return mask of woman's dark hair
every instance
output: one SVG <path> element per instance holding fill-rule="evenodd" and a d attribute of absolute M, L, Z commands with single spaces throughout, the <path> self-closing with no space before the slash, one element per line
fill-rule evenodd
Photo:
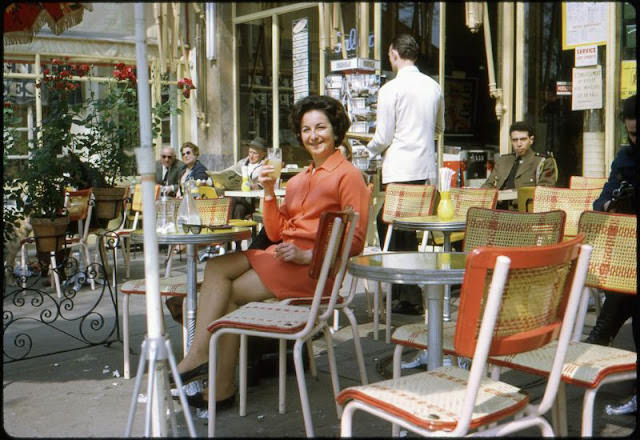
<path fill-rule="evenodd" d="M 195 156 L 199 156 L 199 147 L 191 142 L 187 141 L 188 142 L 183 143 L 180 149 L 180 152 L 183 153 L 183 149 L 186 148 L 190 148 Z"/>
<path fill-rule="evenodd" d="M 304 114 L 312 110 L 318 110 L 324 112 L 331 124 L 335 135 L 335 147 L 341 144 L 347 131 L 351 124 L 349 119 L 341 102 L 333 98 L 326 96 L 310 95 L 297 101 L 294 105 L 290 115 L 290 119 L 291 127 L 301 145 L 304 146 L 301 137 L 301 121 Z"/>
<path fill-rule="evenodd" d="M 412 36 L 408 34 L 400 34 L 393 39 L 390 44 L 391 48 L 397 51 L 400 57 L 400 58 L 413 61 L 415 62 L 418 58 L 419 48 L 418 44 Z"/>

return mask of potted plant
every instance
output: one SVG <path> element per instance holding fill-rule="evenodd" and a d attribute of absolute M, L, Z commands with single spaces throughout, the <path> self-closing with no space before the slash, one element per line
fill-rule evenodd
<path fill-rule="evenodd" d="M 109 222 L 120 215 L 126 188 L 117 186 L 118 181 L 124 176 L 136 175 L 134 148 L 139 145 L 139 122 L 138 118 L 136 73 L 134 68 L 117 63 L 113 72 L 115 81 L 109 83 L 107 92 L 99 98 L 92 92 L 88 100 L 86 117 L 76 120 L 76 123 L 84 127 L 85 132 L 77 137 L 76 147 L 84 156 L 87 164 L 102 178 L 102 182 L 92 187 L 96 202 L 94 209 L 96 225 L 105 229 Z M 152 108 L 152 125 L 154 133 L 158 132 L 161 120 L 170 113 L 171 102 L 168 101 Z"/>
<path fill-rule="evenodd" d="M 8 196 L 15 204 L 16 210 L 14 214 L 28 217 L 33 229 L 40 261 L 46 264 L 50 251 L 56 251 L 58 260 L 62 260 L 62 253 L 65 232 L 70 219 L 64 210 L 65 188 L 71 183 L 71 176 L 77 174 L 73 164 L 68 162 L 62 154 L 70 148 L 74 135 L 70 132 L 73 110 L 68 101 L 68 94 L 77 87 L 68 79 L 74 75 L 83 74 L 78 68 L 72 69 L 66 63 L 54 59 L 52 67 L 43 70 L 43 81 L 35 83 L 37 88 L 43 86 L 47 99 L 47 111 L 42 122 L 42 126 L 36 128 L 34 139 L 28 142 L 28 151 L 29 159 L 24 167 L 12 178 L 5 181 L 5 189 Z M 15 136 L 4 134 L 5 150 L 15 147 Z"/>

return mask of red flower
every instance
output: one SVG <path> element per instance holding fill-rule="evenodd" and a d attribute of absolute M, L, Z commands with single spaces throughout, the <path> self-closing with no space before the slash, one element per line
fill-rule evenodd
<path fill-rule="evenodd" d="M 119 63 L 117 64 L 116 65 L 117 69 L 122 70 L 124 69 L 125 65 L 124 63 Z"/>
<path fill-rule="evenodd" d="M 47 68 L 46 67 L 43 71 L 44 76 L 45 75 L 48 75 L 50 72 L 51 71 Z"/>
<path fill-rule="evenodd" d="M 61 64 L 60 60 L 58 59 L 53 59 L 52 62 L 52 64 L 57 65 Z"/>
<path fill-rule="evenodd" d="M 113 74 L 117 79 L 121 79 L 121 71 L 117 69 L 116 68 L 113 72 Z"/>
<path fill-rule="evenodd" d="M 85 72 L 88 72 L 89 70 L 89 65 L 87 64 L 82 64 L 81 66 L 80 64 L 80 69 Z"/>
<path fill-rule="evenodd" d="M 2 104 L 4 104 L 4 108 L 11 108 L 11 103 L 7 101 L 6 101 Z"/>
<path fill-rule="evenodd" d="M 60 76 L 63 77 L 67 77 L 71 75 L 69 71 L 65 70 L 64 70 L 60 72 Z"/>
<path fill-rule="evenodd" d="M 77 87 L 73 84 L 69 84 L 69 89 L 71 90 L 75 90 L 75 87 Z"/>
<path fill-rule="evenodd" d="M 190 89 L 185 89 L 183 92 L 183 96 L 188 99 L 190 96 Z"/>

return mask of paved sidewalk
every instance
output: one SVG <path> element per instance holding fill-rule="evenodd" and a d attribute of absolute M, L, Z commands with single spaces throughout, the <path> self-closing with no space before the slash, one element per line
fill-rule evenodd
<path fill-rule="evenodd" d="M 125 430 L 135 379 L 122 379 L 122 343 L 116 342 L 108 346 L 99 346 L 26 360 L 3 364 L 3 428 L 10 436 L 25 437 L 122 437 Z M 277 412 L 277 378 L 262 379 L 259 385 L 248 389 L 247 416 L 238 417 L 237 407 L 217 414 L 216 436 L 243 437 L 296 437 L 305 435 L 295 375 L 287 376 L 287 412 L 283 416 Z M 335 437 L 339 435 L 339 423 L 332 394 L 326 355 L 319 341 L 314 344 L 317 351 L 318 380 L 307 374 L 307 384 L 312 407 L 312 415 L 316 436 Z M 378 342 L 371 337 L 371 319 L 367 316 L 365 296 L 360 288 L 354 307 L 360 327 L 363 347 L 370 383 L 390 376 L 393 346 L 384 343 L 384 334 Z M 595 436 L 622 437 L 630 435 L 636 425 L 633 416 L 606 416 L 603 406 L 629 396 L 632 382 L 603 386 L 596 400 L 594 430 Z M 349 327 L 336 332 L 336 350 L 341 388 L 360 383 Z M 146 330 L 144 296 L 131 298 L 131 342 L 136 354 L 132 356 L 132 374 L 136 371 L 140 346 Z M 371 437 L 390 436 L 390 424 L 359 412 L 354 421 L 354 435 Z M 569 436 L 579 436 L 582 393 L 579 388 L 567 386 Z M 544 385 L 540 378 L 509 371 L 509 380 L 524 387 L 535 400 L 540 398 Z M 170 317 L 165 307 L 166 328 L 178 360 L 181 356 L 181 329 Z M 628 321 L 614 342 L 617 347 L 633 349 L 631 325 Z M 133 436 L 144 435 L 144 404 L 138 403 L 133 428 Z M 207 436 L 206 419 L 200 418 L 193 409 L 194 421 L 198 436 Z M 142 254 L 137 252 L 132 267 L 132 277 L 141 277 L 143 272 Z M 393 314 L 393 325 L 418 321 L 421 317 Z M 180 408 L 178 415 L 178 434 L 183 437 L 188 434 Z M 587 332 L 594 323 L 595 313 L 589 313 L 585 327 Z M 184 262 L 175 260 L 175 272 L 184 271 Z M 540 436 L 536 430 L 527 430 L 521 436 Z M 406 350 L 406 360 L 415 356 L 415 351 Z M 78 295 L 90 295 L 92 290 L 84 289 Z M 142 382 L 144 395 L 146 384 L 146 374 Z M 342 315 L 341 325 L 348 321 Z M 55 346 L 56 342 L 53 338 L 50 343 Z"/>

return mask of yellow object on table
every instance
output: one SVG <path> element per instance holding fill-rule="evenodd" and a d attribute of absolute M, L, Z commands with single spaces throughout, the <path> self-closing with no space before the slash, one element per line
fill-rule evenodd
<path fill-rule="evenodd" d="M 437 215 L 441 220 L 446 221 L 451 220 L 454 216 L 454 209 L 453 204 L 451 200 L 451 196 L 450 191 L 444 191 L 439 194 L 441 198 L 437 208 Z"/>

